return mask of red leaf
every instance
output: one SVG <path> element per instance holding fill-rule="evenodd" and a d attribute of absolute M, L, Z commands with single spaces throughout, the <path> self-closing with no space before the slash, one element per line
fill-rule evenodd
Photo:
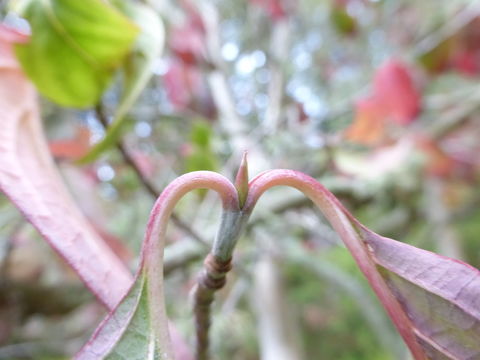
<path fill-rule="evenodd" d="M 87 154 L 90 148 L 90 138 L 91 134 L 89 129 L 85 126 L 81 126 L 77 128 L 77 132 L 76 136 L 72 139 L 66 140 L 58 140 L 49 142 L 49 146 L 51 154 L 56 158 L 75 160 L 82 158 L 83 156 Z"/>
<path fill-rule="evenodd" d="M 389 60 L 377 70 L 374 80 L 374 95 L 383 105 L 389 119 L 398 124 L 403 125 L 407 125 L 413 121 L 420 111 L 420 95 L 415 87 L 408 67 L 404 64 L 396 60 Z"/>
<path fill-rule="evenodd" d="M 355 118 L 351 125 L 346 132 L 346 138 L 351 141 L 366 145 L 379 145 L 386 137 L 387 125 L 391 122 L 401 125 L 407 125 L 415 119 L 420 110 L 420 95 L 414 85 L 409 71 L 407 67 L 401 63 L 395 60 L 390 60 L 379 68 L 375 74 L 373 88 L 373 94 L 366 98 L 356 101 Z"/>

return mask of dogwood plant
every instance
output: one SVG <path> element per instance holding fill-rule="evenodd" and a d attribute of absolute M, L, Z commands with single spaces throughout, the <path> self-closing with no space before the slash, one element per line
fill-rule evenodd
<path fill-rule="evenodd" d="M 0 114 L 3 127 L 0 133 L 0 188 L 51 245 L 78 274 L 85 284 L 111 312 L 76 356 L 77 359 L 191 359 L 190 355 L 179 352 L 183 344 L 168 322 L 163 291 L 163 251 L 168 220 L 175 205 L 183 195 L 195 189 L 204 188 L 216 191 L 222 200 L 223 212 L 217 236 L 194 291 L 195 315 L 197 330 L 196 358 L 208 358 L 208 327 L 214 292 L 224 286 L 236 243 L 258 200 L 265 191 L 274 186 L 290 186 L 304 193 L 323 213 L 342 239 L 389 315 L 415 359 L 438 359 L 471 360 L 480 358 L 480 272 L 467 264 L 377 235 L 359 223 L 328 190 L 308 175 L 290 170 L 271 170 L 259 175 L 249 182 L 246 159 L 242 164 L 234 185 L 220 174 L 202 171 L 185 174 L 166 187 L 154 205 L 147 227 L 139 268 L 134 279 L 120 260 L 95 232 L 75 205 L 63 183 L 49 153 L 42 129 L 34 89 L 21 70 L 12 52 L 12 43 L 27 42 L 27 37 L 4 29 L 0 33 Z"/>
<path fill-rule="evenodd" d="M 437 359 L 476 359 L 480 357 L 480 271 L 466 264 L 376 234 L 358 222 L 327 189 L 308 175 L 295 171 L 282 169 L 267 171 L 259 175 L 247 184 L 247 166 L 244 158 L 235 185 L 220 174 L 205 171 L 188 173 L 178 178 L 168 185 L 155 203 L 148 223 L 141 256 L 141 262 L 133 284 L 125 297 L 100 325 L 89 341 L 77 355 L 76 359 L 126 358 L 131 359 L 174 359 L 174 352 L 169 334 L 163 287 L 163 251 L 168 220 L 176 203 L 187 193 L 198 188 L 213 190 L 219 194 L 224 209 L 217 236 L 206 262 L 205 271 L 195 290 L 196 305 L 208 308 L 213 298 L 213 292 L 225 284 L 225 275 L 230 268 L 230 262 L 236 242 L 261 195 L 270 188 L 277 186 L 289 186 L 303 192 L 323 213 L 334 229 L 340 236 L 392 320 L 416 360 Z M 203 325 L 205 311 L 196 309 L 197 331 L 197 348 L 209 344 L 205 336 L 209 325 Z M 208 359 L 206 351 L 197 349 L 197 359 Z"/>

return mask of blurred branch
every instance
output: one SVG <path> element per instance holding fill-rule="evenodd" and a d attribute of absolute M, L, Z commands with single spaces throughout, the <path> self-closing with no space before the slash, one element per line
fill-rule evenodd
<path fill-rule="evenodd" d="M 254 293 L 256 299 L 262 299 L 254 302 L 257 314 L 259 346 L 262 360 L 300 360 L 305 358 L 300 344 L 298 324 L 290 306 L 286 300 L 284 284 L 279 266 L 273 254 L 267 249 L 276 249 L 272 239 L 266 234 L 263 236 L 258 230 L 255 235 L 262 235 L 262 245 L 266 250 L 263 255 L 257 263 L 253 272 L 255 289 Z"/>
<path fill-rule="evenodd" d="M 268 92 L 269 100 L 265 115 L 264 127 L 268 131 L 274 131 L 278 128 L 282 106 L 282 102 L 284 94 L 284 68 L 286 61 L 287 63 L 290 47 L 290 35 L 291 27 L 290 18 L 288 17 L 274 23 L 270 47 L 270 60 L 271 58 L 270 69 L 271 79 L 269 83 Z"/>
<path fill-rule="evenodd" d="M 260 142 L 253 138 L 246 127 L 246 122 L 239 115 L 235 106 L 235 99 L 231 87 L 229 86 L 226 65 L 221 54 L 221 45 L 218 13 L 214 5 L 208 2 L 202 2 L 199 8 L 206 31 L 206 38 L 208 55 L 209 59 L 213 65 L 209 74 L 209 84 L 215 104 L 219 110 L 219 119 L 221 126 L 229 137 L 229 142 L 231 142 L 232 154 L 227 168 L 235 173 L 237 166 L 237 162 L 243 152 L 248 149 L 250 155 L 249 166 L 252 170 L 265 169 L 269 164 L 260 147 L 255 145 Z"/>
<path fill-rule="evenodd" d="M 443 185 L 440 179 L 432 178 L 426 178 L 425 185 L 425 191 L 427 204 L 425 209 L 424 209 L 427 220 L 431 223 L 432 235 L 435 240 L 436 250 L 439 254 L 460 260 L 465 258 L 461 242 L 461 239 L 452 224 L 452 216 L 446 206 L 443 199 Z"/>
<path fill-rule="evenodd" d="M 219 23 L 218 14 L 216 8 L 211 4 L 207 2 L 203 2 L 199 8 L 205 26 L 208 57 L 213 66 L 209 74 L 209 83 L 215 103 L 219 110 L 220 114 L 220 123 L 233 142 L 233 148 L 245 148 L 249 140 L 244 137 L 245 127 L 244 123 L 237 113 L 233 94 L 228 84 L 225 67 L 221 54 L 221 49 Z"/>
<path fill-rule="evenodd" d="M 461 105 L 457 106 L 450 110 L 445 112 L 439 117 L 436 120 L 432 125 L 432 127 L 429 133 L 434 138 L 438 139 L 446 135 L 457 128 L 465 122 L 469 120 L 469 116 L 480 108 L 480 89 L 461 100 Z"/>
<path fill-rule="evenodd" d="M 441 27 L 435 30 L 418 42 L 413 51 L 414 58 L 420 56 L 432 50 L 444 41 L 455 34 L 475 18 L 480 15 L 480 6 L 478 2 L 472 1 L 447 21 L 444 21 Z"/>
<path fill-rule="evenodd" d="M 121 139 L 116 143 L 116 146 L 126 164 L 129 165 L 146 191 L 156 200 L 160 195 L 160 193 L 144 174 L 134 158 L 128 151 L 126 146 Z M 198 234 L 175 213 L 172 213 L 171 219 L 176 226 L 192 238 L 206 247 L 210 246 L 207 241 Z M 104 128 L 107 129 L 109 124 L 102 104 L 100 103 L 95 107 L 95 111 L 97 118 Z"/>

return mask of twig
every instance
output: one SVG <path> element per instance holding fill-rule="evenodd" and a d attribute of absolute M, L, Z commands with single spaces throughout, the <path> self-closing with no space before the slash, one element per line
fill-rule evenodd
<path fill-rule="evenodd" d="M 436 119 L 430 131 L 431 136 L 436 139 L 442 138 L 447 135 L 460 126 L 465 122 L 469 120 L 469 116 L 475 112 L 480 108 L 480 91 L 475 91 L 469 96 L 464 99 L 461 106 L 458 106 L 446 112 Z"/>
<path fill-rule="evenodd" d="M 25 220 L 23 218 L 19 218 L 19 219 L 15 221 L 10 230 L 6 236 L 5 243 L 1 250 L 0 257 L 0 287 L 6 279 L 6 275 L 8 267 L 8 262 L 10 254 L 13 249 L 13 239 L 22 229 L 25 224 Z"/>
<path fill-rule="evenodd" d="M 155 199 L 159 197 L 160 193 L 144 174 L 136 161 L 128 151 L 122 140 L 117 140 L 116 147 L 124 160 L 131 168 L 137 176 L 138 179 L 148 193 Z M 174 212 L 171 217 L 174 224 L 188 235 L 206 247 L 210 246 L 206 240 L 199 235 Z M 108 121 L 102 104 L 100 102 L 95 108 L 95 113 L 98 120 L 106 130 L 108 127 Z"/>

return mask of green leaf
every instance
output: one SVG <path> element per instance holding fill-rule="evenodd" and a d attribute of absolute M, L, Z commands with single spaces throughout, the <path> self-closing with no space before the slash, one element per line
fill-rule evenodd
<path fill-rule="evenodd" d="M 211 138 L 213 137 L 213 132 L 211 126 L 207 122 L 203 121 L 196 121 L 193 125 L 190 136 L 191 142 L 199 148 L 206 149 L 210 149 Z"/>
<path fill-rule="evenodd" d="M 192 148 L 192 152 L 185 159 L 185 170 L 188 172 L 199 171 L 204 170 L 215 171 L 219 168 L 217 156 L 211 148 L 212 139 L 214 135 L 210 124 L 202 120 L 194 122 L 190 133 L 190 137 Z"/>
<path fill-rule="evenodd" d="M 61 105 L 82 108 L 89 107 L 97 103 L 111 80 L 114 70 L 118 67 L 129 50 L 138 32 L 136 26 L 132 23 L 115 8 L 100 0 L 30 0 L 25 5 L 23 15 L 30 23 L 32 34 L 30 42 L 16 46 L 16 53 L 24 70 L 44 96 Z"/>
<path fill-rule="evenodd" d="M 96 331 L 90 340 L 74 358 L 78 360 L 99 359 L 127 359 L 131 360 L 158 359 L 169 359 L 166 349 L 167 345 L 162 344 L 162 339 L 165 339 L 165 335 L 168 331 L 166 326 L 167 319 L 156 319 L 152 314 L 149 302 L 148 283 L 146 276 L 142 272 L 137 278 L 129 293 L 105 320 Z M 153 330 L 160 324 L 164 324 L 163 328 L 164 334 L 158 334 Z M 152 326 L 155 322 L 157 326 Z"/>
<path fill-rule="evenodd" d="M 133 3 L 129 1 L 116 1 L 115 4 L 141 28 L 141 32 L 136 42 L 132 53 L 127 59 L 123 67 L 124 73 L 124 89 L 120 103 L 114 116 L 114 119 L 102 141 L 96 144 L 90 152 L 85 157 L 80 160 L 81 163 L 87 163 L 95 160 L 105 151 L 112 147 L 117 141 L 125 129 L 126 115 L 145 87 L 152 76 L 152 69 L 155 59 L 157 59 L 163 49 L 164 37 L 164 29 L 161 20 L 155 12 L 150 8 L 144 5 Z"/>
<path fill-rule="evenodd" d="M 344 35 L 349 35 L 354 34 L 357 29 L 357 23 L 355 19 L 347 13 L 347 11 L 342 7 L 336 6 L 331 10 L 330 18 L 331 22 L 336 30 L 340 33 Z"/>

